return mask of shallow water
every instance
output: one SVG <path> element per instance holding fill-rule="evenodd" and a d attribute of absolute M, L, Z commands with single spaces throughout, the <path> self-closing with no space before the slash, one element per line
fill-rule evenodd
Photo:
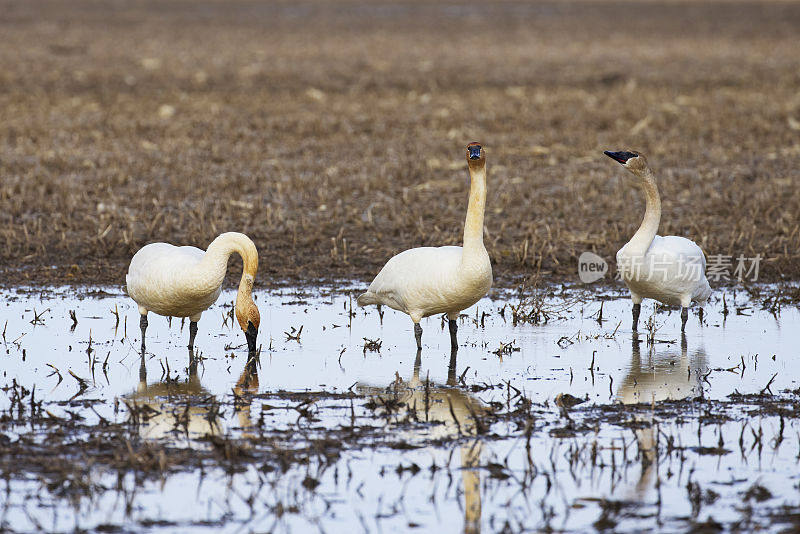
<path fill-rule="evenodd" d="M 707 308 L 703 325 L 693 313 L 682 338 L 679 313 L 643 304 L 639 336 L 631 334 L 629 300 L 577 290 L 546 298 L 541 309 L 550 317 L 545 324 L 513 324 L 513 309 L 520 301 L 514 293 L 487 298 L 466 312 L 459 324 L 460 351 L 452 358 L 446 324 L 437 316 L 423 321 L 423 352 L 416 353 L 410 319 L 392 310 L 357 309 L 350 295 L 338 290 L 287 289 L 257 294 L 262 320 L 260 366 L 249 370 L 244 335 L 228 315 L 235 294 L 229 291 L 201 318 L 192 366 L 187 348 L 188 323 L 150 315 L 144 366 L 139 353 L 140 337 L 136 306 L 116 289 L 77 296 L 69 289 L 7 291 L 0 295 L 0 327 L 4 327 L 3 383 L 31 388 L 53 416 L 66 417 L 77 412 L 88 422 L 127 420 L 131 406 L 148 406 L 154 415 L 135 427 L 139 437 L 181 447 L 211 447 L 203 435 L 247 436 L 257 423 L 296 434 L 298 441 L 357 423 L 375 427 L 377 434 L 418 448 L 397 448 L 375 439 L 329 460 L 291 465 L 280 475 L 261 472 L 256 461 L 232 473 L 219 466 L 173 473 L 159 481 L 139 480 L 133 471 L 122 478 L 98 466 L 93 472 L 93 490 L 74 498 L 51 492 L 36 476 L 8 475 L 0 493 L 3 526 L 19 531 L 124 528 L 142 530 L 325 530 L 405 531 L 410 526 L 451 532 L 549 527 L 577 531 L 612 524 L 617 530 L 684 529 L 686 522 L 758 520 L 759 511 L 797 505 L 798 420 L 790 419 L 781 433 L 788 436 L 766 450 L 754 436 L 776 436 L 783 420 L 773 414 L 752 414 L 744 410 L 710 424 L 698 413 L 676 413 L 674 418 L 636 413 L 627 426 L 596 422 L 589 411 L 575 418 L 579 422 L 595 421 L 591 431 L 561 433 L 562 420 L 554 400 L 560 392 L 589 400 L 582 407 L 696 398 L 725 399 L 730 395 L 798 389 L 794 360 L 800 340 L 800 312 L 790 306 L 773 315 L 740 295 L 726 294 L 727 316 L 718 293 Z M 528 430 L 508 419 L 481 430 L 481 412 L 523 397 L 533 402 Z M 294 403 L 282 398 L 277 392 L 357 393 L 357 401 L 332 397 L 313 403 L 313 416 L 304 427 Z M 757 482 L 773 495 L 758 502 L 743 496 Z M 215 401 L 245 399 L 214 418 Z M 99 400 L 81 411 L 70 400 Z M 664 443 L 681 443 L 680 453 L 669 447 L 663 456 Z M 649 337 L 646 324 L 652 317 L 657 330 Z M 367 339 L 381 343 L 379 350 L 371 350 Z M 8 411 L 11 400 L 3 398 L 0 407 Z M 660 452 L 647 461 L 656 443 Z M 697 447 L 718 448 L 713 455 Z"/>

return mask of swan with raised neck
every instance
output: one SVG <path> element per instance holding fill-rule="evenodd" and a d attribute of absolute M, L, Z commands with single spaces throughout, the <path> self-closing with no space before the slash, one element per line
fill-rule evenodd
<path fill-rule="evenodd" d="M 617 266 L 621 277 L 629 289 L 633 305 L 633 331 L 637 330 L 641 303 L 644 298 L 650 298 L 666 304 L 681 307 L 681 330 L 684 331 L 688 316 L 688 308 L 694 302 L 699 303 L 702 322 L 702 308 L 712 293 L 705 275 L 706 259 L 701 248 L 691 240 L 677 236 L 657 236 L 662 210 L 660 197 L 654 174 L 643 155 L 632 151 L 604 151 L 605 155 L 618 162 L 635 177 L 645 196 L 646 205 L 644 218 L 634 236 L 617 252 Z"/>
<path fill-rule="evenodd" d="M 479 143 L 473 142 L 466 146 L 466 159 L 471 180 L 469 198 L 463 236 L 463 246 L 421 247 L 404 251 L 391 258 L 377 275 L 365 293 L 358 297 L 359 306 L 385 305 L 409 315 L 413 322 L 417 347 L 421 349 L 421 318 L 445 312 L 448 316 L 452 351 L 457 349 L 457 319 L 462 311 L 468 308 L 484 297 L 492 285 L 492 274 L 491 263 L 483 242 L 483 229 L 486 198 L 486 153 Z"/>

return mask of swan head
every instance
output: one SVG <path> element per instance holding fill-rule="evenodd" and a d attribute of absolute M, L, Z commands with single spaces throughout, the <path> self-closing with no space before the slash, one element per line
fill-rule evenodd
<path fill-rule="evenodd" d="M 238 322 L 245 334 L 247 340 L 249 353 L 254 353 L 256 350 L 256 342 L 258 331 L 260 324 L 260 314 L 258 308 L 252 298 L 252 289 L 254 281 L 253 276 L 245 274 L 240 285 L 235 307 L 235 314 Z"/>
<path fill-rule="evenodd" d="M 634 151 L 620 151 L 616 152 L 608 151 L 604 151 L 604 154 L 619 163 L 629 171 L 637 176 L 641 176 L 647 168 L 647 163 L 645 157 L 639 153 Z"/>
<path fill-rule="evenodd" d="M 466 150 L 467 159 L 469 167 L 482 167 L 485 163 L 485 152 L 481 145 L 476 142 L 472 142 L 467 145 Z"/>
<path fill-rule="evenodd" d="M 254 302 L 251 301 L 244 314 L 240 314 L 237 308 L 237 319 L 246 337 L 248 345 L 248 351 L 253 354 L 256 350 L 256 343 L 260 321 L 260 315 L 257 307 Z"/>

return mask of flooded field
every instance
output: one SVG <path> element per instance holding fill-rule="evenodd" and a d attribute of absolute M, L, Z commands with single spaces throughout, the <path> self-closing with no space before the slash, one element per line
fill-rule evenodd
<path fill-rule="evenodd" d="M 188 324 L 151 315 L 146 352 L 141 358 L 137 308 L 117 289 L 76 294 L 73 289 L 7 290 L 1 294 L 3 393 L 0 397 L 0 522 L 9 531 L 275 531 L 428 531 L 455 532 L 613 529 L 618 531 L 755 528 L 778 532 L 800 526 L 800 420 L 800 378 L 793 370 L 800 336 L 798 307 L 769 305 L 732 290 L 716 292 L 701 324 L 695 312 L 681 337 L 679 311 L 643 306 L 639 335 L 630 331 L 630 302 L 621 294 L 576 289 L 495 293 L 466 312 L 459 324 L 460 351 L 451 355 L 446 325 L 436 316 L 423 321 L 423 351 L 416 353 L 410 320 L 393 310 L 357 309 L 349 286 L 257 292 L 262 318 L 259 359 L 249 361 L 244 337 L 230 316 L 233 293 L 228 291 L 201 319 L 194 354 L 187 350 Z"/>

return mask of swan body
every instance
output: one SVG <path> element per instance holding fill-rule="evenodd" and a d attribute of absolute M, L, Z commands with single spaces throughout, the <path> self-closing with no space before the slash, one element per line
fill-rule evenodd
<path fill-rule="evenodd" d="M 660 236 L 656 234 L 660 222 L 661 202 L 654 176 L 643 155 L 635 152 L 606 152 L 605 154 L 621 164 L 637 178 L 645 194 L 646 204 L 645 216 L 639 228 L 630 241 L 619 250 L 616 257 L 620 276 L 630 291 L 633 304 L 633 330 L 637 329 L 641 301 L 645 298 L 650 298 L 668 305 L 681 306 L 682 332 L 688 318 L 687 308 L 694 302 L 703 307 L 712 291 L 705 275 L 706 259 L 702 249 L 691 240 L 677 236 Z"/>
<path fill-rule="evenodd" d="M 686 238 L 678 236 L 660 236 L 656 235 L 644 256 L 637 255 L 637 252 L 629 252 L 624 246 L 616 255 L 618 265 L 630 265 L 632 269 L 622 271 L 622 277 L 630 291 L 634 302 L 638 303 L 644 298 L 650 298 L 669 305 L 689 307 L 693 301 L 704 305 L 712 291 L 705 277 L 698 278 L 695 271 L 705 273 L 706 265 L 705 255 L 697 244 Z"/>
<path fill-rule="evenodd" d="M 483 257 L 475 258 L 474 265 L 464 265 L 462 247 L 454 246 L 422 247 L 404 251 L 391 258 L 372 282 L 367 292 L 358 299 L 358 305 L 383 304 L 407 314 L 417 323 L 422 318 L 446 312 L 451 318 L 456 318 L 460 312 L 478 302 L 490 290 L 492 282 L 491 265 L 487 254 Z"/>
<path fill-rule="evenodd" d="M 244 265 L 235 306 L 236 317 L 248 340 L 248 348 L 254 352 L 260 316 L 252 297 L 252 290 L 258 263 L 258 255 L 255 245 L 245 234 L 230 232 L 220 235 L 211 243 L 206 251 L 194 247 L 157 243 L 147 245 L 138 251 L 132 258 L 126 278 L 127 292 L 137 304 L 141 315 L 142 347 L 144 351 L 144 335 L 147 325 L 147 314 L 151 311 L 160 315 L 191 318 L 189 347 L 192 347 L 199 319 L 203 311 L 209 308 L 219 297 L 227 269 L 228 258 L 235 252 L 242 257 Z"/>
<path fill-rule="evenodd" d="M 479 143 L 471 143 L 467 148 L 467 159 L 471 180 L 469 201 L 464 232 L 463 246 L 423 247 L 406 250 L 391 258 L 377 275 L 365 293 L 358 297 L 357 302 L 359 306 L 385 305 L 409 315 L 414 324 L 417 347 L 421 348 L 421 329 L 419 322 L 423 317 L 446 312 L 450 321 L 451 347 L 457 349 L 456 331 L 457 327 L 456 321 L 461 311 L 478 302 L 491 289 L 492 279 L 491 263 L 483 242 L 483 223 L 486 195 L 486 179 L 485 154 Z"/>
<path fill-rule="evenodd" d="M 202 313 L 216 302 L 220 294 L 226 269 L 199 270 L 196 276 L 184 276 L 195 270 L 205 254 L 201 248 L 186 246 L 176 246 L 166 243 L 152 243 L 139 250 L 132 259 L 126 279 L 128 293 L 137 303 L 141 314 L 151 311 L 162 316 L 189 317 L 195 322 L 199 320 Z"/>

